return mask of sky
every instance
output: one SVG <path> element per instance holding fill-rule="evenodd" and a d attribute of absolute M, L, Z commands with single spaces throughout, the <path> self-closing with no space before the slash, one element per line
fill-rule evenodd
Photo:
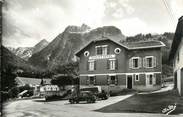
<path fill-rule="evenodd" d="M 183 14 L 183 0 L 5 0 L 3 6 L 3 45 L 13 47 L 32 47 L 41 40 L 44 39 L 48 40 L 50 42 L 59 34 L 63 32 L 68 25 L 73 25 L 80 26 L 85 23 L 93 29 L 99 27 L 113 25 L 120 29 L 122 33 L 126 36 L 133 36 L 140 33 L 144 34 L 151 33 L 156 33 L 160 34 L 166 32 L 175 32 L 176 27 L 178 20 Z"/>

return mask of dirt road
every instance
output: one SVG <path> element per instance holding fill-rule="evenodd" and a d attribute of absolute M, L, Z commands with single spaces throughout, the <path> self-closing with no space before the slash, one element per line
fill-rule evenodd
<path fill-rule="evenodd" d="M 167 117 L 166 115 L 158 114 L 152 114 L 132 113 L 103 113 L 92 111 L 103 107 L 117 102 L 125 99 L 131 96 L 132 95 L 127 95 L 125 96 L 121 96 L 111 97 L 107 100 L 103 101 L 97 101 L 96 103 L 92 104 L 69 104 L 67 100 L 63 101 L 58 101 L 46 102 L 45 103 L 43 99 L 25 100 L 21 100 L 12 102 L 6 105 L 4 109 L 4 116 L 7 117 L 154 117 L 152 116 L 161 117 Z"/>

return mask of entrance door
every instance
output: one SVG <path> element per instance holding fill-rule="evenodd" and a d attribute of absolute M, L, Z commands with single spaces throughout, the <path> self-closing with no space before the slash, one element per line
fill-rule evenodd
<path fill-rule="evenodd" d="M 128 75 L 127 78 L 127 87 L 128 89 L 132 89 L 132 75 Z"/>
<path fill-rule="evenodd" d="M 174 89 L 177 89 L 177 72 L 178 71 L 174 72 Z"/>

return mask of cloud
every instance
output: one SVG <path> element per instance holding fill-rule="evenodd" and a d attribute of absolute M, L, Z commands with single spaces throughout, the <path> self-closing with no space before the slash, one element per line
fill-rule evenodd
<path fill-rule="evenodd" d="M 3 44 L 10 46 L 18 47 L 19 46 L 33 46 L 39 41 L 44 38 L 50 41 L 52 40 L 60 33 L 69 25 L 80 25 L 83 23 L 85 23 L 94 27 L 96 27 L 100 25 L 102 20 L 104 9 L 104 0 L 80 0 L 78 3 L 78 0 L 66 0 L 68 1 L 62 0 L 44 0 L 44 2 L 41 0 L 11 0 L 13 1 L 8 1 L 5 3 L 5 7 L 3 9 L 3 31 L 4 29 L 3 36 Z M 31 42 L 29 43 L 26 42 Z"/>
<path fill-rule="evenodd" d="M 121 29 L 123 34 L 127 36 L 134 35 L 140 33 L 149 33 L 154 32 L 159 33 L 167 31 L 174 31 L 175 29 L 176 23 L 172 23 L 168 12 L 162 1 L 158 0 L 95 0 L 35 0 L 6 0 L 3 6 L 3 45 L 16 47 L 21 46 L 33 46 L 37 43 L 44 38 L 51 41 L 59 34 L 69 25 L 80 25 L 84 23 L 88 25 L 93 28 L 106 25 L 113 25 Z M 183 9 L 183 0 L 171 0 L 167 1 L 171 8 L 176 19 L 182 15 Z"/>
<path fill-rule="evenodd" d="M 179 17 L 183 16 L 183 0 L 171 0 L 170 5 L 171 10 L 173 14 L 173 15 L 175 18 L 176 19 L 181 18 Z"/>
<path fill-rule="evenodd" d="M 113 25 L 119 28 L 120 30 L 121 28 L 122 33 L 126 35 L 127 36 L 131 35 L 135 35 L 139 33 L 145 33 L 143 34 L 151 32 L 151 30 L 146 23 L 142 20 L 136 17 L 132 17 L 134 18 L 129 18 L 123 19 L 119 21 L 114 21 L 109 24 L 112 25 Z"/>
<path fill-rule="evenodd" d="M 13 0 L 5 3 L 6 5 L 3 9 L 3 44 L 10 46 L 18 47 L 19 46 L 32 46 L 36 44 L 39 41 L 44 38 L 48 40 L 51 40 L 59 34 L 66 26 L 66 22 L 67 22 L 69 15 L 67 15 L 68 17 L 65 17 L 67 12 L 62 9 L 61 5 L 59 5 L 55 3 L 45 2 L 45 4 L 37 2 L 35 2 L 39 4 L 34 4 L 36 3 L 30 1 L 26 2 L 22 0 L 16 1 L 17 0 Z M 25 5 L 26 6 L 28 7 L 26 9 Z M 26 43 L 29 42 L 31 43 Z"/>
<path fill-rule="evenodd" d="M 93 27 L 97 27 L 97 26 L 101 25 L 103 16 L 104 16 L 104 0 L 79 0 L 79 3 L 78 0 L 74 0 L 73 2 L 74 6 L 72 9 L 73 13 L 72 17 L 74 18 L 72 22 L 70 23 L 74 24 L 79 25 L 77 24 L 82 25 L 80 24 L 84 23 L 88 25 Z"/>
<path fill-rule="evenodd" d="M 128 3 L 130 1 L 126 0 L 106 0 L 105 5 L 105 17 L 103 18 L 112 19 L 121 19 L 132 14 L 134 12 L 134 8 Z"/>

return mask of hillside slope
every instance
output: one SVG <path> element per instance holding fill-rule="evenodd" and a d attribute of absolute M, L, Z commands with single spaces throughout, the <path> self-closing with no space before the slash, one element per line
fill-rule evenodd
<path fill-rule="evenodd" d="M 29 60 L 30 63 L 36 66 L 42 67 L 44 69 L 53 69 L 58 65 L 63 65 L 69 62 L 77 61 L 76 60 L 74 53 L 81 48 L 87 43 L 91 41 L 91 40 L 95 40 L 99 38 L 104 35 L 107 37 L 109 37 L 117 41 L 121 40 L 125 40 L 125 38 L 124 36 L 119 29 L 113 26 L 107 26 L 101 27 L 94 29 L 90 29 L 89 26 L 85 25 L 81 25 L 83 26 L 69 26 L 60 34 L 45 48 L 39 52 L 32 55 L 32 56 Z"/>
<path fill-rule="evenodd" d="M 5 69 L 9 67 L 13 67 L 15 69 L 21 68 L 26 69 L 30 67 L 28 63 L 26 61 L 19 57 L 15 55 L 6 48 L 3 46 L 1 47 L 2 57 L 2 69 Z"/>

